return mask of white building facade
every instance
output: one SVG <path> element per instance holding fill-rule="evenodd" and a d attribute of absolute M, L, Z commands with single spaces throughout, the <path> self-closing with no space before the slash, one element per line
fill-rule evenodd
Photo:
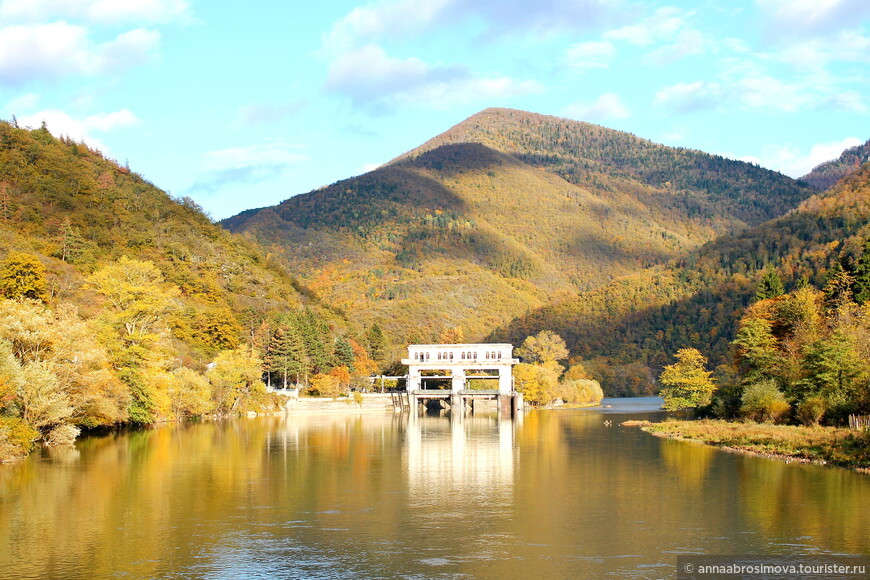
<path fill-rule="evenodd" d="M 409 368 L 407 388 L 409 393 L 424 390 L 424 381 L 427 377 L 422 374 L 426 372 L 429 378 L 449 378 L 451 382 L 450 392 L 456 394 L 466 389 L 466 378 L 487 379 L 497 383 L 497 390 L 500 395 L 506 395 L 513 392 L 512 377 L 512 366 L 520 362 L 512 355 L 513 345 L 509 344 L 436 344 L 432 345 L 409 345 L 408 350 L 408 358 L 401 361 Z"/>

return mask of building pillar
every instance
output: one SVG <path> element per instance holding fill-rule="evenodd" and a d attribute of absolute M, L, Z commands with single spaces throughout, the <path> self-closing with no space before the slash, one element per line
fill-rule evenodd
<path fill-rule="evenodd" d="M 451 369 L 452 376 L 451 381 L 451 392 L 455 394 L 465 389 L 466 379 L 465 370 L 460 368 L 461 369 Z"/>
<path fill-rule="evenodd" d="M 415 392 L 421 389 L 421 380 L 420 369 L 411 367 L 409 370 L 409 373 L 407 387 L 407 392 Z"/>
<path fill-rule="evenodd" d="M 498 390 L 500 395 L 506 395 L 512 391 L 512 377 L 511 366 L 498 366 Z"/>

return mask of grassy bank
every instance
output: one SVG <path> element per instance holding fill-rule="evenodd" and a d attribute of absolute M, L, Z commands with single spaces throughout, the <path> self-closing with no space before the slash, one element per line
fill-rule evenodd
<path fill-rule="evenodd" d="M 860 432 L 841 428 L 827 427 L 808 427 L 766 424 L 731 422 L 719 420 L 677 421 L 669 420 L 661 423 L 642 423 L 640 428 L 656 436 L 696 441 L 736 451 L 772 457 L 778 457 L 840 466 L 870 472 L 870 431 Z"/>

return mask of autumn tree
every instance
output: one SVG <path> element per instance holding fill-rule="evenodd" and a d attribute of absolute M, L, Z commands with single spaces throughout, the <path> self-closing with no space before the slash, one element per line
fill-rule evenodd
<path fill-rule="evenodd" d="M 106 327 L 115 332 L 103 334 L 110 347 L 119 378 L 129 387 L 132 398 L 129 411 L 131 420 L 138 423 L 149 423 L 171 414 L 171 401 L 167 392 L 161 388 L 170 385 L 163 376 L 170 357 L 167 319 L 169 312 L 175 308 L 175 300 L 179 293 L 177 286 L 165 282 L 161 273 L 152 262 L 132 260 L 125 256 L 101 268 L 88 278 L 90 286 L 107 300 L 110 307 L 101 315 Z"/>
<path fill-rule="evenodd" d="M 521 363 L 514 366 L 513 373 L 516 389 L 523 394 L 524 400 L 533 405 L 546 405 L 554 400 L 559 383 L 559 378 L 564 370 L 555 360 L 540 364 Z"/>
<path fill-rule="evenodd" d="M 0 292 L 4 297 L 13 299 L 22 298 L 37 300 L 44 300 L 47 293 L 47 286 L 45 276 L 45 267 L 36 257 L 18 252 L 10 252 L 7 257 L 0 266 Z"/>
<path fill-rule="evenodd" d="M 742 320 L 737 335 L 733 343 L 736 347 L 737 355 L 741 372 L 747 381 L 756 381 L 762 378 L 769 377 L 774 374 L 777 360 L 777 353 L 776 349 L 777 341 L 771 330 L 771 322 L 764 317 L 753 317 Z"/>
<path fill-rule="evenodd" d="M 172 372 L 172 380 L 169 391 L 173 415 L 177 418 L 200 416 L 207 413 L 213 409 L 212 396 L 212 386 L 206 378 L 189 368 L 181 367 Z"/>
<path fill-rule="evenodd" d="M 310 392 L 314 395 L 324 397 L 337 397 L 340 393 L 340 379 L 330 374 L 322 373 L 318 373 L 311 378 L 310 383 Z"/>
<path fill-rule="evenodd" d="M 689 409 L 709 404 L 715 386 L 711 378 L 712 373 L 704 368 L 708 360 L 695 348 L 681 348 L 675 356 L 677 362 L 671 365 L 666 366 L 658 378 L 663 387 L 661 391 L 665 410 L 676 410 Z"/>
<path fill-rule="evenodd" d="M 223 351 L 216 357 L 211 368 L 207 371 L 206 376 L 213 388 L 214 408 L 218 413 L 230 414 L 250 410 L 257 410 L 262 402 L 266 391 L 261 379 L 263 370 L 262 360 L 245 344 L 234 349 Z"/>
<path fill-rule="evenodd" d="M 174 300 L 179 294 L 178 288 L 165 282 L 159 269 L 151 261 L 136 261 L 123 256 L 117 261 L 104 266 L 87 279 L 96 291 L 107 299 L 114 312 L 108 319 L 118 326 L 129 340 L 136 341 L 144 340 L 162 330 L 166 315 L 174 306 Z"/>
<path fill-rule="evenodd" d="M 543 364 L 560 360 L 566 359 L 569 354 L 565 340 L 555 333 L 548 330 L 543 330 L 536 335 L 527 337 L 515 354 L 526 362 L 536 364 Z"/>
<path fill-rule="evenodd" d="M 825 302 L 826 306 L 832 310 L 851 301 L 853 297 L 852 291 L 854 280 L 850 273 L 843 268 L 840 260 L 835 260 L 833 265 L 826 277 L 826 283 L 824 288 Z"/>
<path fill-rule="evenodd" d="M 460 344 L 464 343 L 464 332 L 461 326 L 456 326 L 443 329 L 439 334 L 438 341 L 441 344 Z"/>

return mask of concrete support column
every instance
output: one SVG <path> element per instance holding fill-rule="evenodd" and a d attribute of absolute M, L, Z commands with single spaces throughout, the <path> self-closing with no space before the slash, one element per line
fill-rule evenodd
<path fill-rule="evenodd" d="M 515 393 L 512 398 L 512 416 L 515 417 L 522 415 L 523 409 L 524 401 L 522 393 Z"/>
<path fill-rule="evenodd" d="M 459 392 L 465 388 L 466 378 L 464 369 L 452 369 L 451 388 L 451 392 L 455 394 Z"/>
<path fill-rule="evenodd" d="M 419 369 L 411 368 L 409 374 L 408 380 L 407 387 L 408 392 L 415 392 L 421 389 L 421 377 Z"/>
<path fill-rule="evenodd" d="M 501 395 L 506 395 L 512 391 L 512 378 L 511 365 L 501 366 L 498 369 L 498 390 Z"/>
<path fill-rule="evenodd" d="M 510 395 L 504 394 L 497 394 L 497 404 L 499 411 L 499 417 L 506 419 L 510 418 L 512 414 L 512 406 L 511 402 L 512 398 Z"/>

